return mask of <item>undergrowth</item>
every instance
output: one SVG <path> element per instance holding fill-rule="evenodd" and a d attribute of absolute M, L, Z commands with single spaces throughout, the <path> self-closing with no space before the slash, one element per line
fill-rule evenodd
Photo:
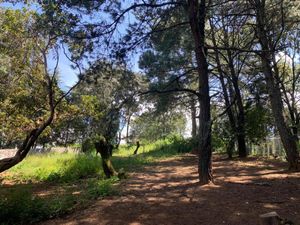
<path fill-rule="evenodd" d="M 88 204 L 93 200 L 103 196 L 116 195 L 117 191 L 113 184 L 117 182 L 119 178 L 104 179 L 100 157 L 95 155 L 95 153 L 89 154 L 61 153 L 50 153 L 43 155 L 30 155 L 22 162 L 10 170 L 0 179 L 13 182 L 15 185 L 8 188 L 4 186 L 0 187 L 0 224 L 3 225 L 29 224 L 62 215 L 71 211 L 75 208 L 80 206 L 83 207 Z M 126 171 L 131 171 L 136 169 L 141 166 L 150 164 L 169 157 L 192 150 L 192 143 L 177 136 L 173 136 L 164 140 L 160 140 L 153 143 L 140 142 L 141 146 L 137 155 L 133 155 L 136 146 L 122 145 L 119 149 L 114 151 L 112 160 L 115 168 L 118 170 L 122 168 Z M 62 189 L 62 191 L 44 196 L 36 194 L 35 187 L 43 183 L 48 189 Z"/>
<path fill-rule="evenodd" d="M 0 199 L 0 224 L 3 225 L 30 224 L 43 220 L 52 218 L 71 212 L 76 207 L 84 207 L 91 203 L 91 201 L 100 197 L 117 194 L 117 190 L 114 188 L 113 184 L 118 181 L 116 177 L 111 179 L 103 180 L 89 180 L 87 184 L 82 186 L 76 191 L 69 190 L 64 193 L 50 195 L 45 197 L 36 195 L 32 187 L 31 186 L 25 187 L 24 186 L 12 188 Z"/>

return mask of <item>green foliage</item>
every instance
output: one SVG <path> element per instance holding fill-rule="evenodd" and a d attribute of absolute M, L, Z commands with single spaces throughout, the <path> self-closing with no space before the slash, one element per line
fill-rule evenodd
<path fill-rule="evenodd" d="M 42 182 L 40 181 L 63 182 L 70 182 L 75 181 L 82 178 L 90 176 L 99 176 L 102 172 L 101 166 L 101 162 L 100 158 L 92 155 L 78 155 L 70 153 L 65 153 L 61 154 L 57 153 L 51 153 L 53 154 L 41 155 L 33 155 L 28 157 L 22 162 L 16 166 L 11 169 L 9 175 L 12 179 L 20 181 L 29 181 L 27 180 Z"/>
<path fill-rule="evenodd" d="M 47 86 L 49 72 L 45 72 L 48 68 L 41 50 L 45 45 L 47 35 L 40 30 L 37 30 L 37 13 L 33 11 L 25 9 L 19 10 L 0 8 L 0 51 L 1 64 L 0 73 L 0 122 L 2 125 L 0 128 L 0 145 L 10 146 L 13 144 L 19 144 L 26 136 L 29 132 L 41 124 L 49 115 L 49 90 Z M 54 75 L 52 84 L 54 94 L 53 101 L 57 100 L 62 92 L 58 86 L 56 74 Z M 49 126 L 40 137 L 40 142 L 44 143 L 49 141 L 51 130 Z M 53 37 L 53 42 L 49 43 L 47 50 L 44 51 L 47 56 L 55 40 Z M 60 117 L 56 115 L 55 120 L 59 121 Z"/>
<path fill-rule="evenodd" d="M 28 186 L 24 185 L 16 186 L 10 189 L 0 188 L 0 193 L 4 192 L 5 198 L 0 199 L 0 217 L 1 225 L 6 225 L 29 224 L 50 218 L 56 217 L 72 211 L 75 207 L 88 205 L 92 200 L 103 196 L 116 195 L 118 192 L 114 185 L 118 180 L 117 176 L 110 179 L 104 179 L 101 168 L 101 158 L 90 155 L 69 153 L 65 154 L 54 153 L 46 155 L 34 155 L 30 156 L 17 166 L 12 168 L 7 175 L 6 179 L 10 179 L 21 182 L 39 182 L 50 181 L 54 184 L 60 183 L 62 189 L 66 189 L 65 193 L 58 193 L 44 197 L 36 195 L 33 189 L 35 183 Z M 134 147 L 121 146 L 114 154 L 112 159 L 117 170 L 125 169 L 125 171 L 131 171 L 145 165 L 149 165 L 162 159 L 179 155 L 182 152 L 186 152 L 191 150 L 191 141 L 183 139 L 180 135 L 171 135 L 163 140 L 159 140 L 155 142 L 147 144 L 141 143 L 141 148 L 137 155 L 133 156 Z M 80 195 L 75 195 L 73 189 L 69 190 L 64 187 L 61 182 L 73 182 L 72 187 L 79 186 Z M 68 189 L 70 185 L 66 184 Z"/>
<path fill-rule="evenodd" d="M 48 103 L 47 98 L 47 90 L 44 86 L 45 81 L 44 76 L 41 56 L 37 46 L 43 44 L 42 40 L 38 38 L 34 38 L 30 32 L 33 27 L 33 22 L 35 19 L 35 13 L 31 11 L 23 10 L 0 9 L 0 25 L 1 29 L 0 40 L 0 57 L 6 61 L 1 63 L 0 76 L 0 122 L 2 125 L 0 128 L 0 139 L 6 142 L 9 142 L 24 138 L 26 131 L 31 129 L 36 125 L 35 122 L 45 116 Z"/>
<path fill-rule="evenodd" d="M 105 196 L 115 195 L 118 193 L 117 191 L 112 185 L 118 181 L 118 178 L 116 177 L 111 177 L 113 178 L 102 180 L 93 180 L 89 181 L 88 186 L 88 192 L 89 198 L 95 199 L 99 197 L 100 196 L 104 197 Z"/>
<path fill-rule="evenodd" d="M 103 173 L 101 165 L 101 158 L 92 154 L 59 153 L 58 153 L 48 153 L 50 154 L 36 155 L 31 155 L 19 164 L 12 168 L 6 176 L 7 179 L 9 179 L 20 182 L 51 182 L 55 183 L 68 182 L 73 182 L 88 177 L 103 177 Z M 142 165 L 145 163 L 149 163 L 157 160 L 184 152 L 188 152 L 192 150 L 193 146 L 192 140 L 186 140 L 182 137 L 178 135 L 171 135 L 166 138 L 152 143 L 141 142 L 141 146 L 137 156 L 132 156 L 135 146 L 129 148 L 123 145 L 117 150 L 114 151 L 112 160 L 117 170 L 124 167 L 125 171 L 132 166 Z"/>
<path fill-rule="evenodd" d="M 103 180 L 93 179 L 89 180 L 87 185 L 80 188 L 81 195 L 74 195 L 72 191 L 61 194 L 59 193 L 45 197 L 37 196 L 31 188 L 21 187 L 13 188 L 6 193 L 5 198 L 0 199 L 0 225 L 31 224 L 43 220 L 56 217 L 71 212 L 79 203 L 82 207 L 89 204 L 91 200 L 101 197 L 119 193 L 112 185 L 117 182 L 117 178 L 113 178 L 111 179 Z"/>
<path fill-rule="evenodd" d="M 27 190 L 17 191 L 13 190 L 5 198 L 0 199 L 0 218 L 1 224 L 16 224 L 25 219 L 25 223 L 30 221 L 31 217 L 35 218 L 34 220 L 44 219 L 45 213 L 47 209 L 41 200 L 42 199 L 33 199 L 32 194 Z M 25 218 L 29 218 L 29 221 L 26 219 Z"/>
<path fill-rule="evenodd" d="M 146 112 L 134 120 L 132 124 L 132 136 L 138 139 L 145 141 L 153 141 L 165 138 L 169 135 L 173 134 L 180 135 L 184 132 L 186 122 L 186 118 L 182 112 L 171 111 L 167 112 Z"/>
<path fill-rule="evenodd" d="M 235 134 L 232 130 L 227 117 L 223 118 L 220 118 L 219 121 L 214 123 L 212 127 L 212 146 L 214 151 L 218 152 L 222 152 L 222 153 L 226 152 L 226 145 L 229 141 L 230 139 L 234 138 Z"/>
<path fill-rule="evenodd" d="M 84 140 L 87 139 L 95 140 L 98 136 L 102 136 L 111 143 L 115 142 L 120 126 L 121 117 L 124 111 L 131 111 L 137 107 L 135 95 L 142 86 L 143 80 L 140 76 L 129 71 L 125 68 L 121 66 L 115 66 L 107 62 L 99 60 L 92 64 L 86 72 L 85 75 L 85 79 L 77 87 L 72 97 L 73 100 L 80 110 L 77 120 L 81 120 L 83 125 L 82 128 L 82 135 Z"/>
<path fill-rule="evenodd" d="M 150 164 L 169 157 L 179 156 L 181 154 L 185 152 L 190 152 L 193 148 L 193 140 L 186 140 L 178 135 L 171 135 L 166 138 L 149 143 L 145 142 L 140 142 L 141 147 L 140 148 L 137 155 L 133 155 L 134 149 L 135 151 L 135 146 L 129 147 L 125 145 L 121 145 L 118 150 L 114 151 L 112 160 L 116 169 L 124 168 L 126 172 L 127 171 L 131 171 L 141 166 Z"/>
<path fill-rule="evenodd" d="M 94 149 L 95 151 L 95 147 L 94 142 L 92 139 L 88 138 L 84 140 L 81 147 L 81 151 L 84 153 L 91 153 Z"/>
<path fill-rule="evenodd" d="M 246 118 L 246 134 L 249 141 L 253 143 L 258 143 L 263 140 L 265 139 L 268 134 L 269 130 L 268 129 L 271 123 L 271 116 L 269 110 L 266 109 L 262 107 L 253 107 L 247 111 Z"/>

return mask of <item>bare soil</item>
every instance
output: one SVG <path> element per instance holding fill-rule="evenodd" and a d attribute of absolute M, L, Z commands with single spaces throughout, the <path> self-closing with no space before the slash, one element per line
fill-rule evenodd
<path fill-rule="evenodd" d="M 56 225 L 60 224 L 67 225 L 123 225 L 127 224 L 134 225 L 146 224 L 153 225 L 167 224 L 178 225 L 192 224 L 203 225 L 254 225 L 259 224 L 259 215 L 265 213 L 276 211 L 281 217 L 292 220 L 295 224 L 300 224 L 300 173 L 288 173 L 285 169 L 287 168 L 285 163 L 269 160 L 264 161 L 253 158 L 242 160 L 226 160 L 219 156 L 214 156 L 213 166 L 214 170 L 215 184 L 199 186 L 197 172 L 197 159 L 195 155 L 187 154 L 181 157 L 172 158 L 144 168 L 140 171 L 130 174 L 130 178 L 120 183 L 121 196 L 108 197 L 97 201 L 89 207 L 83 210 L 75 212 L 62 218 L 52 220 L 40 223 L 46 225 Z"/>

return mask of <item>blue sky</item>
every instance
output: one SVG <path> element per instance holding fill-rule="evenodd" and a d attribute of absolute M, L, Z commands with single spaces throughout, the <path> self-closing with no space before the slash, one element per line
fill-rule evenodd
<path fill-rule="evenodd" d="M 58 66 L 60 82 L 60 86 L 63 90 L 67 90 L 68 89 L 75 84 L 78 79 L 77 80 L 78 71 L 71 68 L 72 64 L 72 63 L 64 54 L 62 49 L 60 49 L 59 52 L 59 62 Z M 48 58 L 49 62 L 49 69 L 52 70 L 53 70 L 56 64 L 56 60 L 53 59 L 53 55 L 50 54 Z"/>

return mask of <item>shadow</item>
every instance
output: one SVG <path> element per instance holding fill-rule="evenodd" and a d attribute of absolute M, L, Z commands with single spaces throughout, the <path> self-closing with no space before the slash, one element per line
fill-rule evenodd
<path fill-rule="evenodd" d="M 78 213 L 67 216 L 63 218 L 45 222 L 44 224 L 92 225 L 101 224 L 123 225 L 128 224 L 176 224 L 180 225 L 187 224 L 219 225 L 223 224 L 232 225 L 254 225 L 259 224 L 259 214 L 275 211 L 281 216 L 297 223 L 300 219 L 300 173 L 285 173 L 283 164 L 271 161 L 259 161 L 254 158 L 229 162 L 215 157 L 214 168 L 215 184 L 199 186 L 197 168 L 197 157 L 187 154 L 175 159 L 163 161 L 151 166 L 146 166 L 136 172 L 127 180 L 123 181 L 120 185 L 123 191 L 121 195 L 104 199 Z"/>

